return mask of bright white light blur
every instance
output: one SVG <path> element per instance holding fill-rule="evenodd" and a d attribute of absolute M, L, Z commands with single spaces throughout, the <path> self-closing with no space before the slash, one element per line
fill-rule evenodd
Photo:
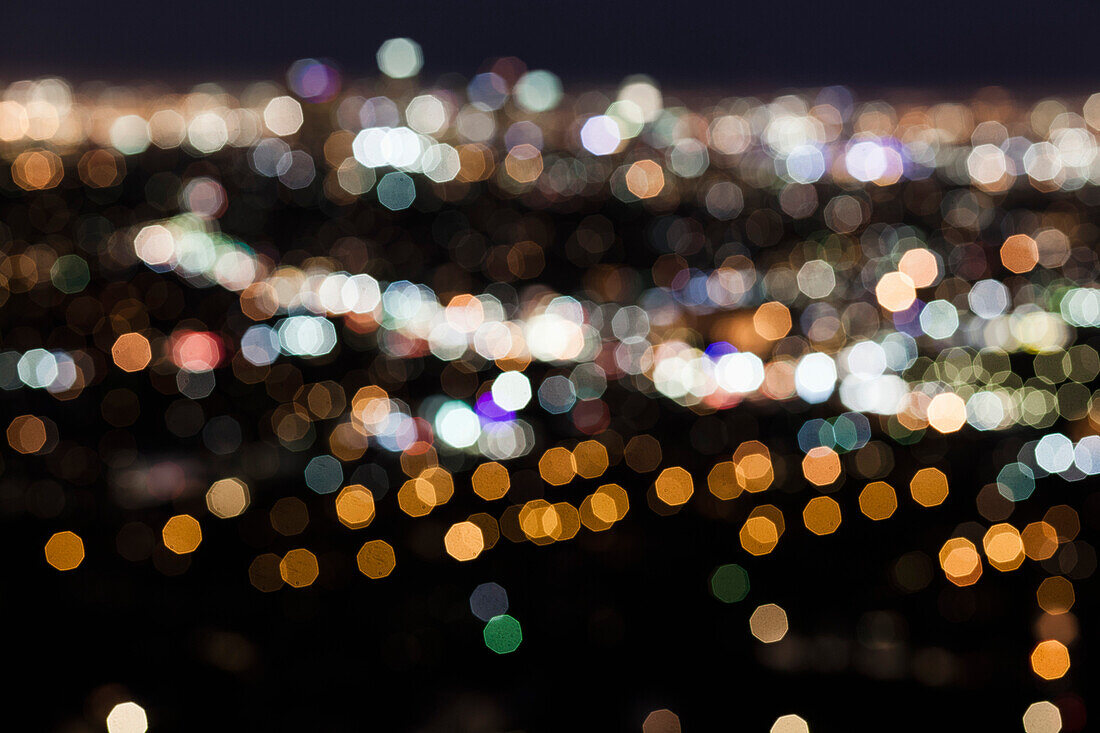
<path fill-rule="evenodd" d="M 1068 437 L 1061 433 L 1051 433 L 1039 440 L 1035 447 L 1035 458 L 1038 466 L 1049 473 L 1059 473 L 1066 470 L 1073 465 L 1075 456 L 1073 443 Z"/>
<path fill-rule="evenodd" d="M 299 101 L 293 97 L 275 97 L 264 108 L 264 122 L 270 130 L 282 138 L 287 135 L 292 135 L 301 129 L 301 124 L 305 121 Z"/>
<path fill-rule="evenodd" d="M 215 112 L 211 111 L 197 114 L 188 126 L 187 138 L 192 147 L 204 154 L 208 154 L 218 151 L 228 143 L 228 128 L 223 117 Z"/>
<path fill-rule="evenodd" d="M 569 360 L 577 356 L 584 345 L 584 340 L 580 325 L 572 321 L 552 313 L 544 313 L 531 318 L 526 325 L 525 336 L 533 357 L 541 361 Z"/>
<path fill-rule="evenodd" d="M 972 427 L 982 431 L 996 430 L 1004 426 L 1006 417 L 1005 402 L 993 391 L 978 391 L 969 398 L 966 403 L 967 421 Z"/>
<path fill-rule="evenodd" d="M 351 277 L 344 283 L 341 292 L 341 297 L 343 302 L 352 313 L 363 314 L 373 312 L 381 300 L 381 295 L 379 285 L 376 279 L 367 274 L 359 274 Z"/>
<path fill-rule="evenodd" d="M 509 371 L 502 374 L 494 380 L 491 390 L 493 401 L 502 409 L 512 412 L 523 409 L 531 400 L 532 392 L 529 379 L 523 373 L 516 371 Z"/>
<path fill-rule="evenodd" d="M 972 312 L 982 318 L 990 319 L 1000 315 L 1005 312 L 1009 304 L 1009 294 L 1006 286 L 998 280 L 988 279 L 975 283 L 968 295 L 968 303 Z"/>
<path fill-rule="evenodd" d="M 138 115 L 125 115 L 119 117 L 112 123 L 109 133 L 111 144 L 114 148 L 124 155 L 134 155 L 145 151 L 151 143 L 148 122 Z"/>
<path fill-rule="evenodd" d="M 663 97 L 655 82 L 645 76 L 636 76 L 628 79 L 620 89 L 618 96 L 618 101 L 628 101 L 637 106 L 644 122 L 651 122 L 655 120 L 663 108 Z"/>
<path fill-rule="evenodd" d="M 337 340 L 335 328 L 331 321 L 321 316 L 311 316 L 301 315 L 287 318 L 280 322 L 277 327 L 280 346 L 283 352 L 294 356 L 316 357 L 329 353 L 335 347 Z"/>
<path fill-rule="evenodd" d="M 1083 438 L 1079 441 L 1074 450 L 1074 462 L 1078 469 L 1089 475 L 1095 475 L 1100 474 L 1100 436 L 1092 435 Z"/>
<path fill-rule="evenodd" d="M 257 324 L 247 329 L 241 339 L 240 347 L 242 355 L 247 361 L 258 366 L 268 365 L 274 362 L 279 354 L 279 337 L 275 330 L 265 324 Z"/>
<path fill-rule="evenodd" d="M 478 449 L 485 455 L 494 460 L 507 460 L 520 457 L 530 452 L 535 445 L 535 439 L 533 430 L 528 422 L 521 420 L 494 422 L 485 425 L 478 441 Z"/>
<path fill-rule="evenodd" d="M 1100 289 L 1088 288 L 1073 288 L 1066 292 L 1060 303 L 1060 311 L 1064 320 L 1069 324 L 1081 327 L 1092 327 L 1100 325 Z"/>
<path fill-rule="evenodd" d="M 795 379 L 796 391 L 803 400 L 812 404 L 823 402 L 831 396 L 835 388 L 837 377 L 836 365 L 832 358 L 822 353 L 809 353 L 799 361 L 795 371 Z"/>
<path fill-rule="evenodd" d="M 631 139 L 640 134 L 645 124 L 645 114 L 639 105 L 629 100 L 620 100 L 611 104 L 605 114 L 616 122 L 618 128 L 620 139 Z"/>
<path fill-rule="evenodd" d="M 915 340 L 907 334 L 900 332 L 894 332 L 882 339 L 881 344 L 886 355 L 887 365 L 890 370 L 897 372 L 901 372 L 909 368 L 917 358 L 918 352 Z"/>
<path fill-rule="evenodd" d="M 182 234 L 176 242 L 177 268 L 180 272 L 189 275 L 194 275 L 206 272 L 216 262 L 216 254 L 211 238 L 203 231 L 190 231 Z"/>
<path fill-rule="evenodd" d="M 846 168 L 850 175 L 862 182 L 871 182 L 883 177 L 887 172 L 889 164 L 884 148 L 874 141 L 866 140 L 853 144 L 848 150 L 845 157 Z"/>
<path fill-rule="evenodd" d="M 991 144 L 983 144 L 975 147 L 967 158 L 967 170 L 972 180 L 983 185 L 991 185 L 998 182 L 1007 172 L 1007 160 L 1003 150 Z"/>
<path fill-rule="evenodd" d="M 434 422 L 436 434 L 443 442 L 454 448 L 467 448 L 477 443 L 481 433 L 480 420 L 475 412 L 464 403 L 459 401 L 448 401 L 439 409 Z"/>
<path fill-rule="evenodd" d="M 414 41 L 408 38 L 394 38 L 383 42 L 376 55 L 376 59 L 380 70 L 389 77 L 397 79 L 409 78 L 418 74 L 423 64 L 423 58 L 420 46 Z"/>
<path fill-rule="evenodd" d="M 46 388 L 58 379 L 59 373 L 58 361 L 54 354 L 41 348 L 36 348 L 28 351 L 21 356 L 17 364 L 17 372 L 21 381 L 29 387 L 41 389 Z"/>
<path fill-rule="evenodd" d="M 808 184 L 817 182 L 824 175 L 826 167 L 824 157 L 819 149 L 813 145 L 800 145 L 790 152 L 786 160 L 786 171 L 791 180 L 798 183 Z"/>
<path fill-rule="evenodd" d="M 807 262 L 800 268 L 796 278 L 799 288 L 804 294 L 811 298 L 818 299 L 825 298 L 832 292 L 836 285 L 834 269 L 829 263 L 823 260 L 815 259 Z"/>
<path fill-rule="evenodd" d="M 371 127 L 360 131 L 353 140 L 352 147 L 353 157 L 366 168 L 376 168 L 386 165 L 386 157 L 382 148 L 382 143 L 390 127 Z"/>
<path fill-rule="evenodd" d="M 883 375 L 875 377 L 863 377 L 856 374 L 850 374 L 843 379 L 840 386 L 840 397 L 843 404 L 854 411 L 885 415 L 896 414 L 900 404 L 908 392 L 907 384 L 902 378 L 895 375 Z"/>
<path fill-rule="evenodd" d="M 457 150 L 448 144 L 443 143 L 432 145 L 426 149 L 421 157 L 420 166 L 426 176 L 436 183 L 442 183 L 454 180 L 461 168 L 461 161 Z"/>
<path fill-rule="evenodd" d="M 106 722 L 108 733 L 145 733 L 148 729 L 148 723 L 145 711 L 141 706 L 134 702 L 124 702 L 114 706 L 107 715 Z"/>
<path fill-rule="evenodd" d="M 255 281 L 257 272 L 255 259 L 241 250 L 229 250 L 223 252 L 218 256 L 213 268 L 217 282 L 227 289 L 236 292 L 242 290 Z"/>
<path fill-rule="evenodd" d="M 54 352 L 53 356 L 55 357 L 57 366 L 57 375 L 53 381 L 46 385 L 47 392 L 56 393 L 64 392 L 71 388 L 76 382 L 79 372 L 74 361 L 71 356 L 63 352 Z"/>
<path fill-rule="evenodd" d="M 704 144 L 693 138 L 686 138 L 676 142 L 669 154 L 669 167 L 678 175 L 683 178 L 694 178 L 703 174 L 709 165 L 709 155 Z"/>
<path fill-rule="evenodd" d="M 275 177 L 286 171 L 281 167 L 285 160 L 285 156 L 291 149 L 287 143 L 279 138 L 265 138 L 256 144 L 250 152 L 249 159 L 252 166 L 255 171 L 267 177 Z"/>
<path fill-rule="evenodd" d="M 431 135 L 440 131 L 447 122 L 447 112 L 442 102 L 437 97 L 428 94 L 415 97 L 411 100 L 406 109 L 406 118 L 410 127 L 418 132 Z"/>
<path fill-rule="evenodd" d="M 724 355 L 719 359 L 715 369 L 715 378 L 719 386 L 724 390 L 731 393 L 749 393 L 757 390 L 763 382 L 765 376 L 764 365 L 761 359 L 751 352 L 738 352 Z"/>
<path fill-rule="evenodd" d="M 946 339 L 952 337 L 959 327 L 958 313 L 956 308 L 951 302 L 944 300 L 934 300 L 926 305 L 920 313 L 919 322 L 924 333 L 935 339 Z"/>
<path fill-rule="evenodd" d="M 604 115 L 598 115 L 590 118 L 586 121 L 580 133 L 582 145 L 592 154 L 600 156 L 612 154 L 618 148 L 622 140 L 618 124 L 611 117 Z"/>
<path fill-rule="evenodd" d="M 380 148 L 385 164 L 395 168 L 406 169 L 414 167 L 419 159 L 423 151 L 422 141 L 419 135 L 411 129 L 404 127 L 398 127 L 386 131 L 380 143 Z"/>
<path fill-rule="evenodd" d="M 514 98 L 521 107 L 530 112 L 544 112 L 554 108 L 559 102 L 562 96 L 562 88 L 560 80 L 551 72 L 543 70 L 535 70 L 527 73 L 519 79 L 513 90 Z"/>
<path fill-rule="evenodd" d="M 862 341 L 852 346 L 847 352 L 847 362 L 848 371 L 861 377 L 872 378 L 883 374 L 887 367 L 886 351 L 881 345 L 872 341 Z"/>
<path fill-rule="evenodd" d="M 433 355 L 444 361 L 452 361 L 461 357 L 468 350 L 468 338 L 466 334 L 458 330 L 451 324 L 445 321 L 441 321 L 433 326 L 428 338 L 429 348 Z"/>
<path fill-rule="evenodd" d="M 408 281 L 398 281 L 390 284 L 382 295 L 382 304 L 387 316 L 393 319 L 397 325 L 413 319 L 421 309 L 424 301 L 421 291 L 417 286 Z"/>
<path fill-rule="evenodd" d="M 1032 144 L 1025 153 L 1023 159 L 1025 170 L 1032 179 L 1042 182 L 1049 181 L 1057 177 L 1063 170 L 1062 160 L 1058 150 L 1052 143 L 1043 141 Z"/>
<path fill-rule="evenodd" d="M 135 237 L 134 244 L 135 252 L 140 259 L 152 268 L 168 265 L 175 260 L 175 243 L 172 233 L 166 228 L 160 225 L 149 225 L 141 229 Z"/>

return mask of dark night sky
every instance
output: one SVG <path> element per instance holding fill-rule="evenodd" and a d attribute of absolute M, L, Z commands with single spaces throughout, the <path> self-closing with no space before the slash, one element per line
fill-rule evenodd
<path fill-rule="evenodd" d="M 278 77 L 290 61 L 305 56 L 330 57 L 353 74 L 375 74 L 374 53 L 381 41 L 392 36 L 411 36 L 424 46 L 427 77 L 448 72 L 471 73 L 489 56 L 518 55 L 532 67 L 550 68 L 572 82 L 614 82 L 629 73 L 649 73 L 668 85 L 760 90 L 839 83 L 877 87 L 905 86 L 966 91 L 992 83 L 1042 93 L 1050 89 L 1090 92 L 1100 69 L 1095 40 L 1100 21 L 1100 4 L 1079 0 L 964 0 L 928 0 L 924 2 L 788 0 L 668 3 L 645 0 L 626 2 L 465 0 L 458 2 L 377 2 L 345 0 L 246 2 L 207 0 L 172 2 L 39 0 L 9 4 L 4 13 L 8 31 L 0 45 L 0 78 L 56 73 L 75 78 L 199 80 Z"/>

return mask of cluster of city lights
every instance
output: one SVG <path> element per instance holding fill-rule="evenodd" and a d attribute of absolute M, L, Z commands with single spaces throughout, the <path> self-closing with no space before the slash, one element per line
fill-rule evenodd
<path fill-rule="evenodd" d="M 788 532 L 824 537 L 907 514 L 946 524 L 937 540 L 895 559 L 891 581 L 899 593 L 996 582 L 998 573 L 1025 572 L 1035 589 L 1036 639 L 1025 659 L 1045 700 L 1020 707 L 1026 733 L 1082 729 L 1085 702 L 1050 681 L 1071 679 L 1079 635 L 1075 589 L 1093 580 L 1097 552 L 1080 534 L 1100 505 L 1083 501 L 1100 471 L 1100 232 L 1091 215 L 1100 198 L 1100 94 L 1020 102 L 1001 90 L 985 90 L 971 100 L 930 104 L 859 100 L 843 86 L 764 98 L 676 96 L 645 76 L 630 77 L 614 88 L 566 91 L 557 75 L 500 58 L 467 80 L 429 83 L 418 44 L 398 37 L 377 50 L 378 79 L 352 81 L 329 60 L 297 60 L 282 83 L 202 84 L 182 94 L 149 87 L 74 87 L 57 77 L 15 82 L 0 91 L 0 196 L 9 207 L 0 223 L 0 397 L 9 405 L 0 478 L 27 495 L 27 512 L 43 522 L 44 560 L 58 571 L 80 571 L 87 555 L 116 556 L 172 576 L 187 572 L 212 526 L 258 517 L 269 537 L 238 574 L 264 594 L 325 585 L 325 557 L 306 527 L 354 540 L 354 565 L 368 582 L 401 573 L 407 530 L 417 519 L 440 518 L 435 559 L 464 564 L 517 543 L 547 546 L 609 531 L 642 511 L 669 517 L 686 511 L 729 523 L 742 557 L 692 570 L 720 604 L 751 603 L 743 627 L 762 646 L 811 632 L 792 601 L 778 604 L 749 585 Z M 467 601 L 489 651 L 513 654 L 533 629 L 498 580 L 474 587 Z M 105 718 L 110 733 L 144 733 L 150 723 L 138 702 L 120 699 Z M 103 509 L 84 514 L 65 497 L 70 486 L 102 486 Z M 675 711 L 649 712 L 643 731 L 680 730 Z M 721 421 L 744 415 L 776 429 L 740 436 Z M 776 718 L 772 733 L 809 733 L 808 721 L 789 713 Z M 102 522 L 116 522 L 113 547 L 90 542 Z M 982 478 L 977 486 L 959 486 L 960 461 Z"/>

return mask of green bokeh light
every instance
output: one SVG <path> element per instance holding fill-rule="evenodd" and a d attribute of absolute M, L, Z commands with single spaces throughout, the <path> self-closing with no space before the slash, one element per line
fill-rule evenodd
<path fill-rule="evenodd" d="M 520 645 L 523 639 L 521 626 L 518 620 L 507 614 L 503 614 L 494 617 L 488 621 L 483 631 L 483 637 L 487 647 L 498 654 L 505 654 L 515 651 Z"/>
<path fill-rule="evenodd" d="M 750 587 L 748 572 L 738 564 L 727 564 L 717 568 L 712 575 L 710 581 L 711 591 L 716 598 L 726 603 L 734 603 L 743 600 L 748 594 Z"/>

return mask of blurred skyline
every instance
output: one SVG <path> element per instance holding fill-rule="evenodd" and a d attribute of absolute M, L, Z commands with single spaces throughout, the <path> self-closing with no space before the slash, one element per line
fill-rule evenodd
<path fill-rule="evenodd" d="M 485 0 L 456 3 L 411 3 L 369 4 L 350 1 L 231 3 L 202 0 L 171 4 L 122 0 L 112 3 L 82 4 L 48 1 L 15 4 L 4 11 L 9 31 L 0 47 L 0 80 L 55 74 L 78 80 L 195 82 L 281 76 L 291 61 L 309 56 L 332 58 L 352 77 L 378 73 L 373 54 L 384 39 L 405 35 L 418 41 L 425 51 L 425 79 L 448 73 L 473 74 L 487 57 L 518 56 L 531 68 L 548 68 L 571 84 L 616 82 L 631 73 L 646 73 L 667 85 L 752 91 L 787 86 L 913 87 L 966 93 L 991 84 L 1026 92 L 1087 92 L 1097 77 L 1095 35 L 1100 23 L 1100 5 L 1056 0 L 1042 3 L 932 0 L 917 4 L 874 3 L 863 0 L 830 6 L 808 0 L 764 3 L 712 2 L 681 4 L 615 1 L 592 3 L 564 0 L 553 5 Z"/>

